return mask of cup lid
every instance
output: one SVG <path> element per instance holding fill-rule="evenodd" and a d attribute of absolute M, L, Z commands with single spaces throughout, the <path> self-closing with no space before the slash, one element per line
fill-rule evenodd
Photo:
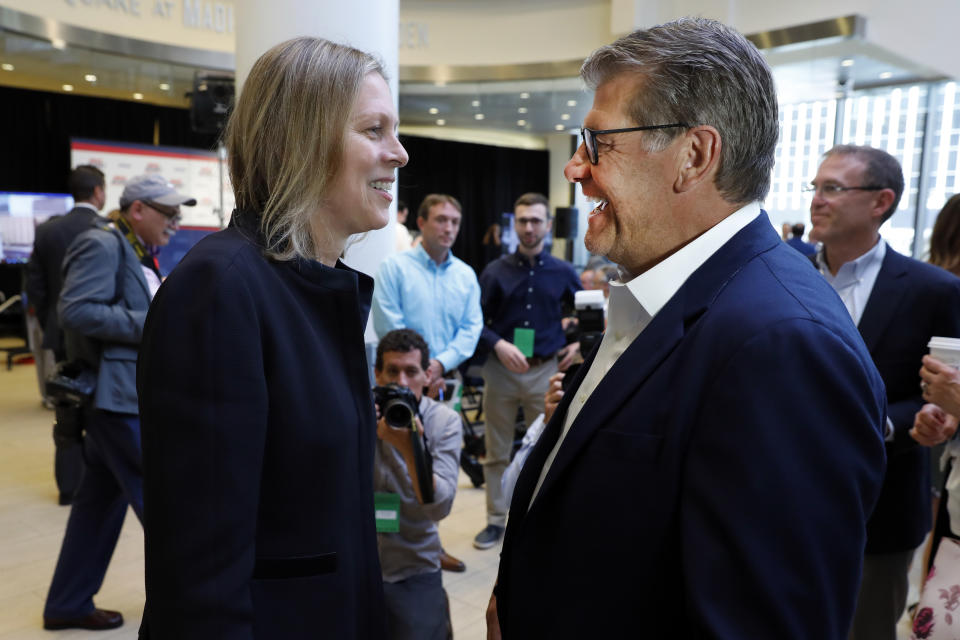
<path fill-rule="evenodd" d="M 952 350 L 960 350 L 960 338 L 943 337 L 939 336 L 932 336 L 928 344 L 928 348 L 938 348 Z"/>

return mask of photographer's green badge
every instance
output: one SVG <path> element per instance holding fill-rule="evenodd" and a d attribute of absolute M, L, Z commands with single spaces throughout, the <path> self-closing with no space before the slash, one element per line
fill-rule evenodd
<path fill-rule="evenodd" d="M 376 531 L 386 533 L 394 533 L 399 532 L 399 520 L 400 496 L 392 493 L 375 492 L 375 505 Z"/>
<path fill-rule="evenodd" d="M 534 354 L 534 337 L 535 333 L 533 329 L 521 328 L 514 328 L 513 344 L 522 352 L 525 357 L 531 358 Z"/>

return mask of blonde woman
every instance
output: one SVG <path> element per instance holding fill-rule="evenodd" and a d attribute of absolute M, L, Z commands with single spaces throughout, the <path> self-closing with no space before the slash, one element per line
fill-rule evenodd
<path fill-rule="evenodd" d="M 146 603 L 141 638 L 381 638 L 384 632 L 383 599 L 373 513 L 372 466 L 375 425 L 363 340 L 373 281 L 338 261 L 350 236 L 386 226 L 396 170 L 409 159 L 397 136 L 397 116 L 381 64 L 363 52 L 320 39 L 300 37 L 272 48 L 253 65 L 224 134 L 237 205 L 229 228 L 202 240 L 171 274 L 157 296 L 147 319 L 138 371 L 143 436 L 146 518 Z"/>

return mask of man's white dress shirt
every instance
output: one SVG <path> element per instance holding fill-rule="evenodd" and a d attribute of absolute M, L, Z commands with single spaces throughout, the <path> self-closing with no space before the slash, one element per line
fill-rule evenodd
<path fill-rule="evenodd" d="M 657 314 L 701 265 L 760 213 L 759 203 L 751 203 L 731 214 L 680 249 L 642 274 L 634 276 L 621 268 L 621 280 L 610 282 L 608 323 L 596 356 L 568 408 L 560 437 L 545 462 L 531 500 L 532 504 L 566 436 L 583 406 L 616 361 Z"/>

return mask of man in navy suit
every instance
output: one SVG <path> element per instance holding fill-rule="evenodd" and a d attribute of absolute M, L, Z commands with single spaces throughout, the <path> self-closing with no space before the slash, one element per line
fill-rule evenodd
<path fill-rule="evenodd" d="M 896 640 L 896 626 L 906 603 L 908 587 L 907 575 L 914 550 L 922 541 L 931 524 L 929 452 L 909 436 L 916 412 L 924 405 L 915 364 L 925 353 L 931 336 L 960 337 L 960 279 L 939 268 L 899 255 L 880 238 L 879 227 L 896 212 L 905 185 L 899 162 L 883 150 L 862 146 L 840 145 L 827 152 L 811 185 L 812 237 L 823 244 L 815 259 L 818 269 L 838 293 L 858 328 L 886 385 L 888 408 L 886 444 L 888 465 L 879 501 L 868 523 L 862 581 L 850 640 Z"/>
<path fill-rule="evenodd" d="M 104 173 L 92 165 L 81 165 L 72 170 L 68 178 L 68 188 L 75 202 L 74 208 L 65 215 L 52 218 L 37 227 L 33 251 L 27 266 L 26 292 L 28 300 L 42 329 L 42 347 L 36 360 L 43 398 L 48 402 L 43 385 L 48 373 L 43 349 L 52 351 L 54 361 L 59 362 L 66 359 L 65 350 L 56 307 L 62 285 L 62 263 L 69 244 L 80 234 L 99 222 L 107 222 L 98 214 L 106 202 Z M 57 406 L 53 435 L 55 446 L 55 476 L 61 505 L 70 505 L 83 471 L 83 461 L 79 429 L 80 420 L 74 407 Z"/>
<path fill-rule="evenodd" d="M 883 385 L 870 356 L 838 297 L 801 255 L 781 241 L 759 204 L 768 191 L 778 131 L 777 102 L 770 70 L 754 46 L 732 29 L 712 20 L 692 18 L 634 32 L 590 55 L 581 74 L 596 96 L 584 123 L 583 140 L 564 172 L 598 203 L 589 218 L 586 246 L 620 265 L 621 280 L 612 283 L 607 328 L 600 344 L 580 368 L 522 470 L 513 495 L 496 586 L 487 613 L 490 635 L 511 638 L 606 638 L 619 637 L 745 639 L 842 639 L 848 632 L 859 582 L 866 521 L 879 493 L 884 466 L 883 425 L 885 418 Z M 784 409 L 779 399 L 788 391 L 806 400 Z"/>

